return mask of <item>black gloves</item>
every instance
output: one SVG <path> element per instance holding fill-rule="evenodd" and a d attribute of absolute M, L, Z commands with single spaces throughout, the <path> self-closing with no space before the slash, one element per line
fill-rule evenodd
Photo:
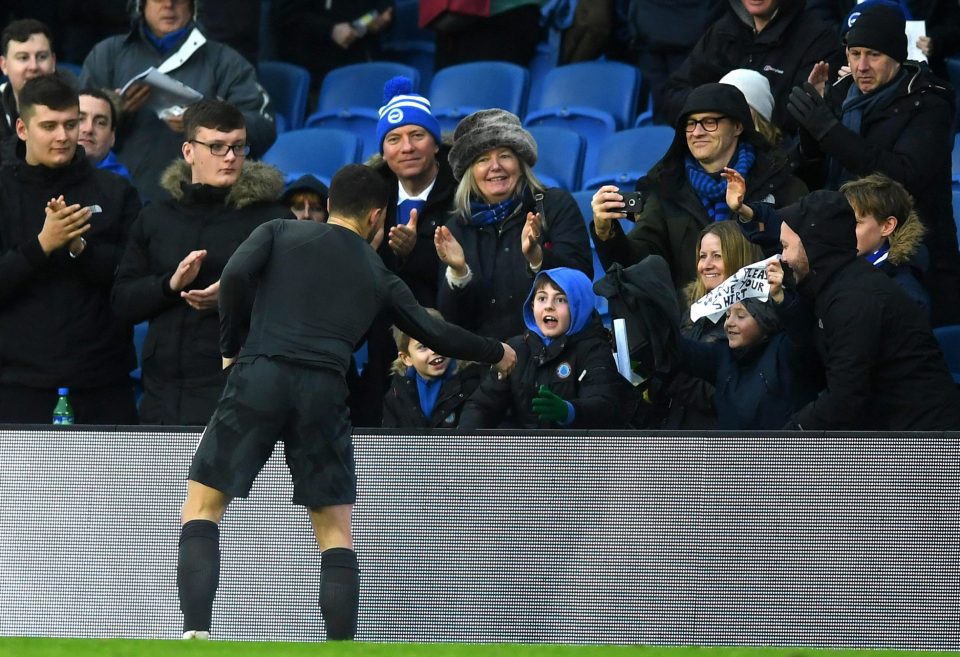
<path fill-rule="evenodd" d="M 813 86 L 808 82 L 801 87 L 793 87 L 788 99 L 787 109 L 790 113 L 804 129 L 808 131 L 815 140 L 820 141 L 839 121 Z"/>

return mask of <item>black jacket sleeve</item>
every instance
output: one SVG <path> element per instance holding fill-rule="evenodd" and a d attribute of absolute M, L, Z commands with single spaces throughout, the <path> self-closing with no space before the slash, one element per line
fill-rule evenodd
<path fill-rule="evenodd" d="M 219 303 L 220 323 L 220 348 L 222 356 L 229 358 L 235 357 L 242 346 L 242 341 L 250 322 L 249 311 L 252 305 L 250 296 L 260 273 L 269 260 L 272 250 L 275 224 L 283 219 L 272 221 L 258 226 L 237 249 L 228 261 L 220 277 Z"/>
<path fill-rule="evenodd" d="M 117 316 L 130 323 L 135 324 L 151 318 L 168 308 L 184 302 L 180 299 L 179 294 L 170 290 L 168 285 L 173 272 L 153 273 L 150 266 L 149 246 L 145 231 L 145 219 L 142 213 L 133 223 L 124 253 L 117 271 L 111 297 L 112 307 Z"/>
<path fill-rule="evenodd" d="M 497 363 L 502 359 L 504 351 L 498 340 L 479 336 L 451 323 L 434 318 L 422 307 L 418 304 L 408 286 L 397 276 L 384 267 L 384 272 L 386 279 L 388 303 L 398 329 L 439 353 L 459 359 L 488 363 Z"/>
<path fill-rule="evenodd" d="M 465 403 L 460 417 L 459 428 L 471 429 L 486 428 L 498 428 L 513 402 L 514 395 L 511 388 L 512 380 L 516 373 L 505 379 L 500 379 L 495 371 L 491 371 L 481 382 L 479 386 Z"/>

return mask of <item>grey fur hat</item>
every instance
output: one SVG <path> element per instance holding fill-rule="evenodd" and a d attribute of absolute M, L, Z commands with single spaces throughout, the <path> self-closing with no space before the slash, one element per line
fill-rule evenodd
<path fill-rule="evenodd" d="M 459 122 L 454 133 L 454 141 L 448 157 L 455 178 L 459 181 L 478 156 L 494 148 L 501 147 L 510 147 L 518 157 L 532 167 L 537 162 L 537 145 L 532 135 L 523 128 L 518 117 L 510 112 L 500 109 L 487 109 L 478 111 L 466 117 Z"/>

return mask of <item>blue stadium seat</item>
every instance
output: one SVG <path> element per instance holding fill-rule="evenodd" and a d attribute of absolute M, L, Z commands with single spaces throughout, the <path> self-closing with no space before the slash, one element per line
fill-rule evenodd
<path fill-rule="evenodd" d="M 136 355 L 137 367 L 129 374 L 133 382 L 135 400 L 138 405 L 143 393 L 142 376 L 142 353 L 146 335 L 149 327 L 149 321 L 144 321 L 133 326 L 133 339 Z"/>
<path fill-rule="evenodd" d="M 954 188 L 960 187 L 960 132 L 954 136 L 954 143 L 952 151 L 952 179 Z"/>
<path fill-rule="evenodd" d="M 598 156 L 593 169 L 585 171 L 583 188 L 596 189 L 606 184 L 613 184 L 619 187 L 632 190 L 637 180 L 646 174 L 653 165 L 663 157 L 673 141 L 676 132 L 667 126 L 646 126 L 620 131 L 608 136 L 600 145 Z"/>
<path fill-rule="evenodd" d="M 80 76 L 82 69 L 82 65 L 64 61 L 57 61 L 56 63 L 57 69 L 62 70 L 68 71 L 78 78 Z"/>
<path fill-rule="evenodd" d="M 303 174 L 309 173 L 319 178 L 328 185 L 334 173 L 345 164 L 359 162 L 361 155 L 361 141 L 353 134 L 344 130 L 321 128 L 305 128 L 280 134 L 276 141 L 262 158 L 264 162 L 274 165 L 286 174 L 298 173 Z"/>
<path fill-rule="evenodd" d="M 529 113 L 525 124 L 527 128 L 540 127 L 555 127 L 573 131 L 581 135 L 585 141 L 586 149 L 582 171 L 593 171 L 599 152 L 599 146 L 606 137 L 616 132 L 616 125 L 612 117 L 606 112 L 589 108 L 580 108 L 571 112 L 564 108 L 554 110 Z"/>
<path fill-rule="evenodd" d="M 585 142 L 581 135 L 573 131 L 562 128 L 543 126 L 533 126 L 529 130 L 538 145 L 538 160 L 534 170 L 536 174 L 547 187 L 559 187 L 571 191 L 579 190 L 585 149 Z"/>
<path fill-rule="evenodd" d="M 558 45 L 547 41 L 541 41 L 537 47 L 536 53 L 527 65 L 530 75 L 530 87 L 528 97 L 528 107 L 538 107 L 542 91 L 543 81 L 547 74 L 556 67 L 559 55 Z"/>
<path fill-rule="evenodd" d="M 934 328 L 933 332 L 939 344 L 948 368 L 956 384 L 960 384 L 960 325 L 952 325 Z"/>
<path fill-rule="evenodd" d="M 480 109 L 499 108 L 512 112 L 522 119 L 525 112 L 529 82 L 529 74 L 526 69 L 515 64 L 502 62 L 483 61 L 450 66 L 435 73 L 428 96 L 434 115 L 440 123 L 442 130 L 453 130 L 462 118 Z"/>
<path fill-rule="evenodd" d="M 631 126 L 636 116 L 641 77 L 638 68 L 620 62 L 597 60 L 566 65 L 555 68 L 547 73 L 543 80 L 542 92 L 535 105 L 531 105 L 531 110 L 546 111 L 566 108 L 570 113 L 582 107 L 604 111 L 613 118 L 617 129 L 623 129 Z"/>
<path fill-rule="evenodd" d="M 426 89 L 432 80 L 435 52 L 435 31 L 419 28 L 418 24 L 419 4 L 417 0 L 398 0 L 394 6 L 394 19 L 388 29 L 382 33 L 381 54 L 380 59 L 386 61 L 399 62 L 417 69 L 420 75 L 420 87 Z"/>
<path fill-rule="evenodd" d="M 960 243 L 960 189 L 954 188 L 952 192 L 952 197 L 953 215 L 958 237 L 958 243 Z"/>
<path fill-rule="evenodd" d="M 303 125 L 306 112 L 310 83 L 310 74 L 306 69 L 289 63 L 277 61 L 260 61 L 258 65 L 258 74 L 260 82 L 269 95 L 278 117 L 282 117 L 282 124 L 278 121 L 277 132 L 283 131 L 300 129 Z"/>
<path fill-rule="evenodd" d="M 307 118 L 305 125 L 309 128 L 335 128 L 353 133 L 362 141 L 361 150 L 364 157 L 379 150 L 375 137 L 378 118 L 378 110 L 383 104 L 383 88 L 386 82 L 396 76 L 405 76 L 412 80 L 414 90 L 419 89 L 419 73 L 415 68 L 395 62 L 370 62 L 341 67 L 330 72 L 324 79 L 320 90 L 317 110 Z"/>

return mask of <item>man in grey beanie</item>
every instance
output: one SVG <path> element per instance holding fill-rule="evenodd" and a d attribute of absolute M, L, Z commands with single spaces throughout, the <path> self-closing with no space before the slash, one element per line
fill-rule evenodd
<path fill-rule="evenodd" d="M 801 125 L 801 154 L 810 162 L 822 162 L 825 188 L 836 190 L 846 182 L 878 171 L 901 183 L 916 200 L 918 216 L 927 228 L 925 243 L 930 255 L 930 268 L 925 283 L 930 294 L 933 325 L 960 323 L 960 258 L 952 209 L 951 151 L 953 146 L 954 91 L 944 82 L 931 74 L 926 66 L 906 59 L 905 20 L 898 8 L 886 5 L 873 5 L 864 9 L 845 37 L 847 60 L 852 73 L 828 88 L 824 86 L 829 73 L 826 63 L 817 63 L 806 84 L 792 90 L 787 109 Z"/>

